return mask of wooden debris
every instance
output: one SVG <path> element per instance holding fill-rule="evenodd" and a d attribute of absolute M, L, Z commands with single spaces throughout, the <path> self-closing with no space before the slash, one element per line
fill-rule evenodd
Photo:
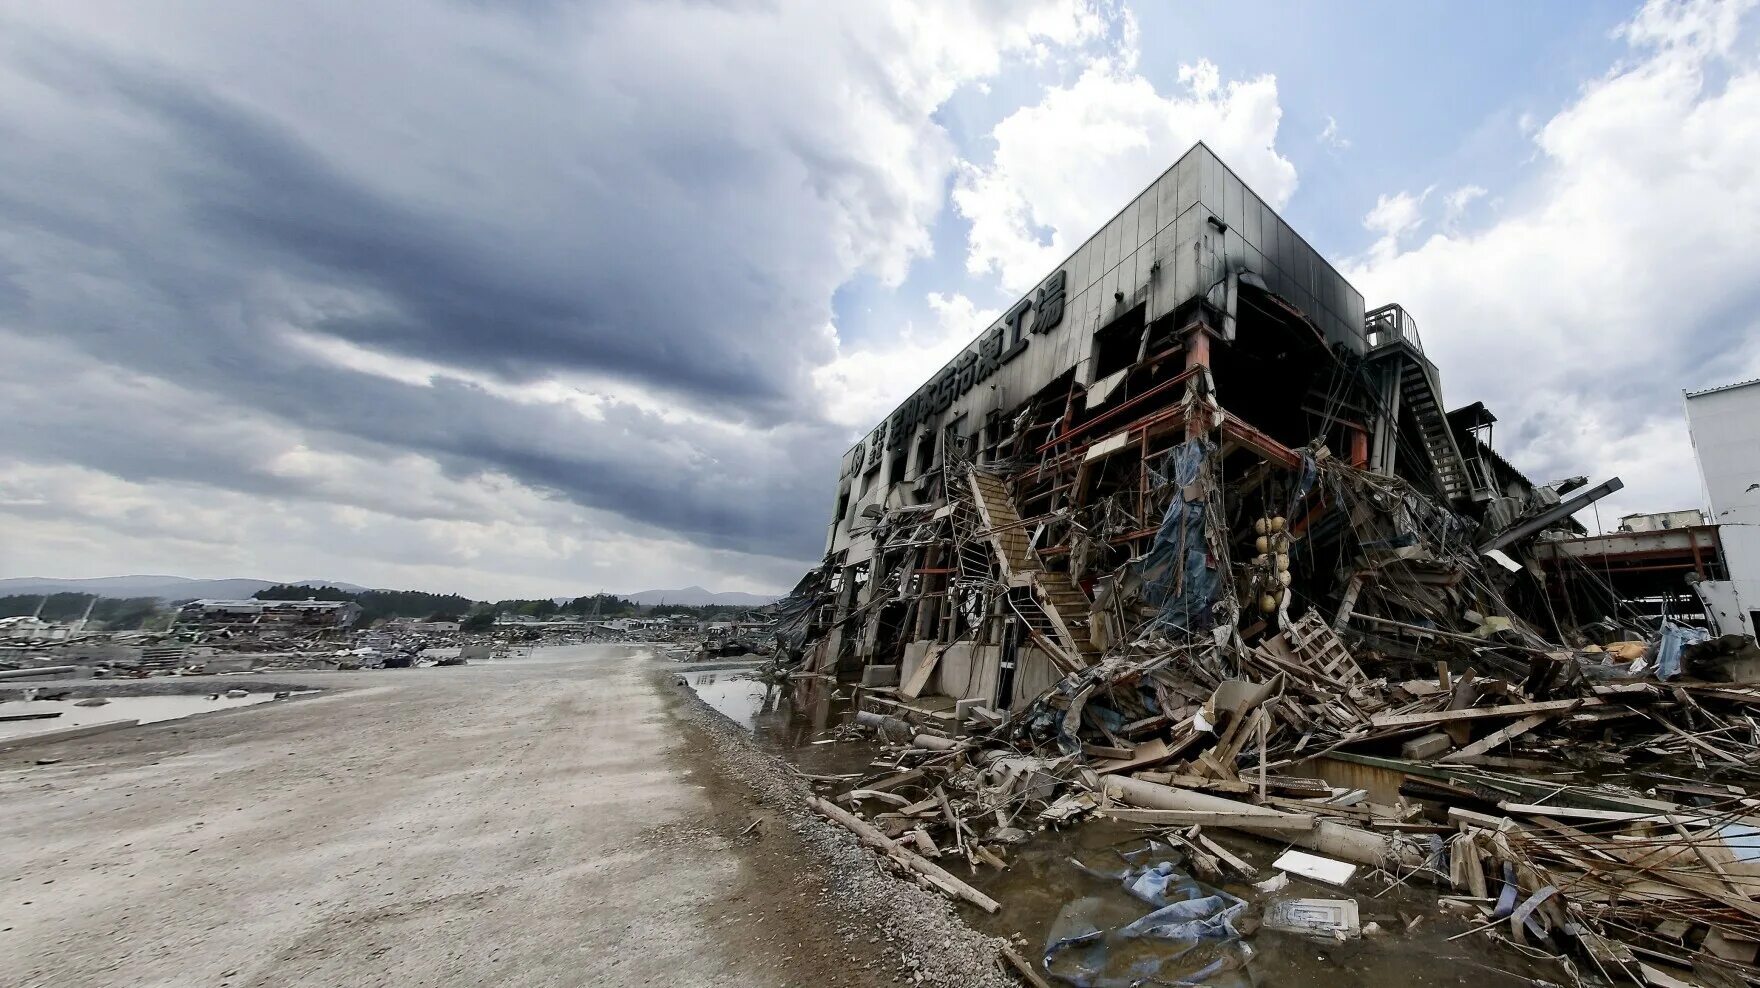
<path fill-rule="evenodd" d="M 1000 911 L 1000 904 L 916 853 L 905 848 L 869 824 L 828 801 L 815 797 L 808 797 L 808 803 L 813 809 L 854 833 L 863 843 L 884 853 L 895 861 L 928 879 L 932 885 L 954 898 L 968 902 L 990 913 Z"/>
<path fill-rule="evenodd" d="M 1100 811 L 1105 815 L 1126 822 L 1168 826 L 1172 827 L 1193 825 L 1229 828 L 1249 828 L 1257 830 L 1278 830 L 1303 831 L 1315 829 L 1316 819 L 1313 815 L 1294 813 L 1275 817 L 1197 810 L 1154 810 L 1125 807 L 1110 807 Z"/>

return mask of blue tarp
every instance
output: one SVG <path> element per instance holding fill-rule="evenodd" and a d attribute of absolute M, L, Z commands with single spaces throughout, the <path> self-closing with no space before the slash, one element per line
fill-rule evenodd
<path fill-rule="evenodd" d="M 1123 855 L 1129 867 L 1116 872 L 1098 871 L 1074 862 L 1081 870 L 1094 877 L 1121 882 L 1129 894 L 1155 908 L 1134 920 L 1106 919 L 1108 913 L 1117 913 L 1098 897 L 1079 898 L 1063 908 L 1048 934 L 1044 957 L 1045 968 L 1054 978 L 1079 988 L 1133 988 L 1140 985 L 1207 985 L 1216 988 L 1243 988 L 1250 983 L 1243 972 L 1251 953 L 1232 923 L 1248 907 L 1245 901 L 1199 882 L 1176 868 L 1179 856 L 1160 843 Z"/>
<path fill-rule="evenodd" d="M 1681 672 L 1681 654 L 1686 646 L 1709 640 L 1710 634 L 1706 629 L 1688 626 L 1665 620 L 1655 650 L 1654 675 L 1659 680 L 1668 680 L 1678 677 Z"/>
<path fill-rule="evenodd" d="M 1220 583 L 1219 567 L 1210 556 L 1205 535 L 1207 504 L 1201 494 L 1188 500 L 1192 487 L 1214 447 L 1201 438 L 1192 438 L 1168 451 L 1159 472 L 1160 480 L 1173 488 L 1173 496 L 1151 547 L 1138 567 L 1144 582 L 1143 599 L 1161 610 L 1156 623 L 1192 633 L 1207 630 L 1213 622 L 1212 608 Z"/>

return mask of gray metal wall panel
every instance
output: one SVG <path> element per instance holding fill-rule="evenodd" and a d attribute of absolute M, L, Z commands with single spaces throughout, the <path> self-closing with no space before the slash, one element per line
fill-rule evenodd
<path fill-rule="evenodd" d="M 1190 298 L 1198 292 L 1194 245 L 1198 236 L 1198 227 L 1203 221 L 1200 215 L 1204 208 L 1195 204 L 1179 216 L 1174 227 L 1174 291 L 1180 299 Z"/>
<path fill-rule="evenodd" d="M 1198 193 L 1198 201 L 1210 207 L 1213 212 L 1219 213 L 1223 203 L 1223 175 L 1225 170 L 1219 160 L 1205 148 L 1199 148 L 1201 181 Z"/>
<path fill-rule="evenodd" d="M 1262 246 L 1263 214 L 1264 210 L 1263 203 L 1249 190 L 1244 190 L 1244 220 L 1240 228 L 1243 239 L 1259 253 Z"/>
<path fill-rule="evenodd" d="M 1231 229 L 1238 230 L 1243 227 L 1245 223 L 1243 186 L 1239 179 L 1228 169 L 1222 168 L 1223 198 L 1221 205 L 1221 216 Z"/>
<path fill-rule="evenodd" d="M 1153 240 L 1152 239 L 1137 250 L 1135 254 L 1134 274 L 1132 281 L 1136 292 L 1143 293 L 1143 298 L 1147 299 L 1147 291 L 1151 284 L 1151 271 L 1156 260 Z"/>
<path fill-rule="evenodd" d="M 1120 290 L 1119 277 L 1119 268 L 1115 266 L 1105 275 L 1100 284 L 1099 304 L 1100 308 L 1100 320 L 1102 324 L 1110 319 L 1110 313 L 1115 303 L 1116 293 Z"/>
<path fill-rule="evenodd" d="M 1226 270 L 1230 272 L 1238 272 L 1246 269 L 1246 242 L 1236 227 L 1231 226 L 1222 239 L 1223 243 Z"/>
<path fill-rule="evenodd" d="M 1177 202 L 1176 217 L 1183 215 L 1197 202 L 1201 171 L 1198 157 L 1195 149 L 1182 158 L 1174 168 L 1177 182 Z"/>
<path fill-rule="evenodd" d="M 1156 185 L 1158 200 L 1156 235 L 1166 229 L 1176 218 L 1180 211 L 1178 192 L 1177 166 L 1163 175 Z"/>
<path fill-rule="evenodd" d="M 1102 277 L 1111 272 L 1120 259 L 1121 237 L 1120 239 L 1121 225 L 1116 216 L 1108 224 L 1102 234 L 1103 253 L 1102 272 Z"/>
<path fill-rule="evenodd" d="M 1154 277 L 1151 304 L 1146 314 L 1148 321 L 1157 320 L 1171 313 L 1181 299 L 1176 287 L 1176 269 L 1177 239 L 1174 225 L 1167 225 L 1158 233 L 1148 248 L 1152 253 L 1154 263 L 1159 265 L 1159 271 Z"/>
<path fill-rule="evenodd" d="M 1120 243 L 1119 258 L 1121 262 L 1137 249 L 1137 233 L 1139 206 L 1139 200 L 1128 204 L 1118 217 L 1120 229 Z"/>

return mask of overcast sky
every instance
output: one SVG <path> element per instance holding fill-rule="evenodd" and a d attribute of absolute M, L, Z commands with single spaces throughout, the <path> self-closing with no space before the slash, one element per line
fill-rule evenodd
<path fill-rule="evenodd" d="M 0 4 L 0 577 L 156 573 L 202 577 L 325 578 L 498 598 L 684 585 L 769 592 L 789 585 L 821 552 L 839 452 L 1194 142 L 1204 138 L 1362 289 L 1370 305 L 1400 300 L 1416 315 L 1452 406 L 1485 399 L 1498 415 L 1497 448 L 1536 479 L 1620 474 L 1628 487 L 1602 514 L 1700 503 L 1679 392 L 1760 375 L 1760 30 L 1750 4 L 1362 4 L 1340 14 L 1309 3 L 912 3 L 376 0 L 372 3 L 70 2 Z"/>

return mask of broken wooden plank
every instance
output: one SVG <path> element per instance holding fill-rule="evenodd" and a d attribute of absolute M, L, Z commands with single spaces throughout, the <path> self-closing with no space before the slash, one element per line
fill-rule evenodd
<path fill-rule="evenodd" d="M 899 695 L 916 700 L 926 687 L 942 655 L 946 650 L 946 646 L 938 644 L 930 647 L 924 657 L 913 671 L 908 681 L 899 687 Z"/>
<path fill-rule="evenodd" d="M 1252 866 L 1216 843 L 1201 833 L 1194 833 L 1195 838 L 1203 847 L 1241 875 L 1250 877 L 1257 874 L 1256 869 Z"/>
<path fill-rule="evenodd" d="M 893 793 L 870 789 L 854 789 L 843 794 L 840 799 L 852 803 L 870 800 L 875 800 L 899 807 L 909 806 L 912 802 L 908 798 Z"/>
<path fill-rule="evenodd" d="M 1092 765 L 1097 774 L 1104 775 L 1134 771 L 1138 769 L 1154 767 L 1176 757 L 1177 752 L 1160 739 L 1153 739 L 1138 746 L 1132 752 L 1130 758 L 1099 761 Z"/>
<path fill-rule="evenodd" d="M 1401 748 L 1401 757 L 1411 760 L 1427 760 L 1449 751 L 1454 745 L 1453 739 L 1446 733 L 1440 731 L 1427 733 L 1403 742 Z"/>
<path fill-rule="evenodd" d="M 1533 714 L 1571 711 L 1583 707 L 1601 706 L 1606 702 L 1598 698 L 1582 698 L 1511 704 L 1500 706 L 1478 707 L 1422 713 L 1381 715 L 1371 718 L 1371 726 L 1378 729 L 1419 726 L 1483 719 L 1524 716 Z"/>
<path fill-rule="evenodd" d="M 1314 829 L 1317 822 L 1312 814 L 1292 814 L 1282 817 L 1212 811 L 1139 809 L 1116 806 L 1102 809 L 1102 814 L 1125 822 L 1172 826 L 1211 826 L 1227 828 L 1252 828 L 1258 830 L 1276 830 L 1305 831 Z"/>
<path fill-rule="evenodd" d="M 1149 782 L 1181 788 L 1240 794 L 1244 794 L 1252 791 L 1252 786 L 1244 782 L 1214 779 L 1203 776 L 1152 771 L 1141 771 L 1132 773 L 1133 777 Z M 1287 780 L 1281 780 L 1277 777 L 1271 777 L 1271 788 L 1278 789 L 1278 782 Z M 1322 792 L 1331 790 L 1321 783 Z"/>
<path fill-rule="evenodd" d="M 883 852 L 894 860 L 923 876 L 942 891 L 991 913 L 999 912 L 1000 904 L 943 869 L 891 839 L 869 824 L 828 801 L 817 797 L 808 797 L 808 803 L 813 809 L 854 833 L 863 843 Z"/>
<path fill-rule="evenodd" d="M 925 773 L 922 769 L 912 769 L 907 771 L 893 775 L 870 784 L 864 788 L 870 791 L 879 792 L 888 791 L 910 783 L 922 779 Z"/>
<path fill-rule="evenodd" d="M 1032 988 L 1051 988 L 1050 984 L 1011 946 L 1004 943 L 999 949 L 1001 956 Z"/>
<path fill-rule="evenodd" d="M 1441 758 L 1441 763 L 1458 762 L 1487 753 L 1518 736 L 1525 733 L 1554 718 L 1557 714 L 1534 714 L 1523 718 L 1487 736 Z"/>

